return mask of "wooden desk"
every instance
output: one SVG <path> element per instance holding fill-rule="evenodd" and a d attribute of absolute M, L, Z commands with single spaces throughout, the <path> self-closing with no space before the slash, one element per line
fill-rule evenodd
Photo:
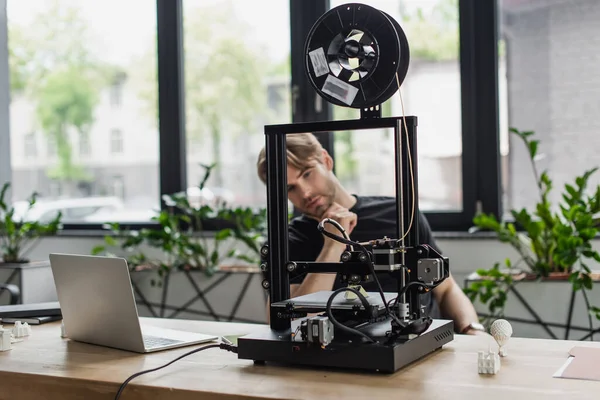
<path fill-rule="evenodd" d="M 575 345 L 600 347 L 600 343 L 511 338 L 507 355 L 497 376 L 485 376 L 477 374 L 477 351 L 488 348 L 486 337 L 458 335 L 455 340 L 436 353 L 392 375 L 384 375 L 308 369 L 299 367 L 257 366 L 246 360 L 238 360 L 236 354 L 218 349 L 209 349 L 180 360 L 168 367 L 136 378 L 131 381 L 121 396 L 122 400 L 147 399 L 314 399 L 437 399 L 517 400 L 522 399 L 599 399 L 600 382 L 560 379 L 551 377 L 566 360 L 568 350 Z M 113 399 L 120 384 L 133 373 L 162 365 L 193 348 L 189 347 L 143 355 L 74 342 L 60 337 L 60 323 L 32 326 L 32 336 L 23 342 L 14 344 L 11 351 L 0 353 L 0 399 Z M 261 329 L 259 325 L 160 319 L 144 319 L 151 324 L 219 335 L 238 335 Z"/>

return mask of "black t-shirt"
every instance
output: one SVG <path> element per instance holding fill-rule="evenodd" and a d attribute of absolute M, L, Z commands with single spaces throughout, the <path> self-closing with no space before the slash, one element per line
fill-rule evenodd
<path fill-rule="evenodd" d="M 351 240 L 361 242 L 382 238 L 386 236 L 390 238 L 397 238 L 396 199 L 392 197 L 376 196 L 367 197 L 355 196 L 357 200 L 355 205 L 349 210 L 357 215 L 357 224 L 350 235 Z M 303 215 L 293 219 L 289 225 L 289 260 L 294 261 L 315 261 L 322 249 L 324 241 L 323 235 L 317 229 L 318 221 Z M 435 242 L 428 222 L 422 213 L 418 212 L 419 244 L 427 244 L 441 253 Z M 384 272 L 377 275 L 384 292 L 397 292 L 397 280 Z M 422 304 L 427 306 L 429 314 L 435 318 L 439 318 L 439 310 L 432 296 L 430 292 L 422 296 Z M 362 284 L 365 290 L 371 292 L 378 292 L 377 282 L 371 281 Z M 306 274 L 301 274 L 294 276 L 290 276 L 290 284 L 300 284 L 303 280 Z M 333 290 L 344 286 L 338 273 L 334 285 Z"/>

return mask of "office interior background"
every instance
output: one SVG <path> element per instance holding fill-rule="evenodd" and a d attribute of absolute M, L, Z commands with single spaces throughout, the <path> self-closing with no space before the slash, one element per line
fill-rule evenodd
<path fill-rule="evenodd" d="M 104 237 L 103 223 L 111 222 L 150 227 L 164 195 L 183 191 L 206 200 L 223 199 L 236 206 L 266 207 L 266 190 L 256 173 L 257 154 L 264 143 L 264 125 L 360 117 L 357 110 L 329 105 L 316 94 L 305 73 L 303 47 L 310 28 L 320 15 L 345 2 L 337 0 L 202 0 L 141 0 L 89 2 L 62 0 L 0 0 L 0 183 L 11 182 L 11 203 L 21 205 L 35 190 L 40 195 L 34 218 L 44 221 L 63 211 L 64 229 L 55 237 L 42 239 L 29 256 L 46 261 L 50 252 L 88 254 Z M 600 2 L 589 0 L 363 0 L 395 17 L 405 31 L 410 45 L 410 68 L 400 91 L 382 107 L 384 115 L 414 115 L 418 117 L 418 180 L 421 206 L 460 286 L 474 270 L 517 255 L 512 249 L 487 233 L 469 233 L 475 213 L 483 211 L 510 218 L 509 210 L 532 206 L 539 198 L 525 145 L 509 133 L 509 128 L 534 131 L 540 142 L 537 168 L 549 171 L 558 189 L 585 170 L 597 166 L 600 81 L 597 66 L 600 42 L 595 38 Z M 371 132 L 334 132 L 319 137 L 334 158 L 337 176 L 350 191 L 364 195 L 394 195 L 393 134 L 383 130 Z M 265 321 L 264 294 L 258 277 L 252 281 L 236 315 L 242 320 Z M 216 307 L 227 311 L 236 299 L 244 278 L 239 277 L 211 292 Z M 196 191 L 207 164 L 217 163 L 203 191 Z M 552 293 L 540 292 L 548 309 L 541 311 L 551 317 Z M 39 289 L 51 299 L 53 286 L 46 281 L 47 290 Z M 560 201 L 559 189 L 551 192 L 550 201 Z M 532 326 L 525 335 L 546 335 Z M 178 317 L 205 318 L 197 314 L 180 313 Z"/>

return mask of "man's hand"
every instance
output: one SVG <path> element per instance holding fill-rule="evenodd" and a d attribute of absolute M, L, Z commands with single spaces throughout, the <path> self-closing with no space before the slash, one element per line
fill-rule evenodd
<path fill-rule="evenodd" d="M 357 223 L 357 215 L 337 203 L 333 203 L 323 214 L 320 219 L 321 222 L 324 218 L 329 218 L 339 223 L 344 229 L 349 236 Z M 336 227 L 331 224 L 325 224 L 324 229 L 331 233 L 339 236 L 341 233 Z M 331 246 L 335 244 L 345 246 L 345 245 L 330 238 L 325 236 L 324 246 Z"/>
<path fill-rule="evenodd" d="M 480 330 L 474 329 L 470 329 L 464 333 L 468 335 L 480 336 L 484 336 L 491 337 L 491 335 L 486 332 Z"/>
<path fill-rule="evenodd" d="M 337 274 L 327 273 L 309 273 L 298 287 L 293 289 L 291 293 L 291 297 L 295 297 L 320 291 L 331 291 Z M 334 220 L 342 226 L 348 235 L 352 232 L 357 223 L 357 215 L 337 203 L 333 203 L 322 215 L 318 220 L 319 222 L 326 218 Z M 339 262 L 341 254 L 344 250 L 346 245 L 324 235 L 324 245 L 319 255 L 315 261 L 318 262 Z M 325 230 L 338 236 L 342 236 L 341 232 L 332 224 L 327 223 L 324 227 Z"/>

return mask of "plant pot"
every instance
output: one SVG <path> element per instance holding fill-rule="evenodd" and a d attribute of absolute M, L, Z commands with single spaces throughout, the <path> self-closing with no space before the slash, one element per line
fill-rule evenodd
<path fill-rule="evenodd" d="M 568 272 L 551 272 L 545 277 L 541 277 L 535 274 L 529 273 L 525 274 L 523 280 L 527 281 L 528 280 L 537 280 L 539 279 L 545 281 L 565 281 L 569 279 L 570 273 Z"/>
<path fill-rule="evenodd" d="M 600 321 L 594 317 L 590 319 L 587 310 L 586 300 L 581 291 L 573 292 L 573 285 L 568 281 L 569 273 L 552 273 L 547 277 L 541 278 L 535 275 L 523 273 L 513 276 L 513 284 L 507 295 L 503 318 L 508 320 L 513 327 L 513 336 L 520 337 L 551 339 L 590 340 L 600 340 L 600 332 L 590 336 L 590 330 L 600 329 Z M 587 301 L 594 306 L 600 305 L 600 274 L 596 273 L 591 274 L 595 284 L 591 291 L 586 291 Z M 489 307 L 478 300 L 473 303 L 480 317 L 487 318 L 490 313 Z M 472 274 L 465 281 L 465 287 L 476 281 L 482 280 L 476 274 Z"/>
<path fill-rule="evenodd" d="M 0 263 L 0 283 L 13 284 L 19 288 L 20 295 L 19 304 L 25 304 L 47 302 L 57 301 L 57 297 L 49 261 L 33 261 L 24 263 Z M 8 304 L 9 301 L 7 293 L 0 296 L 0 304 Z"/>
<path fill-rule="evenodd" d="M 171 270 L 161 279 L 156 268 L 137 269 L 131 272 L 131 277 L 139 315 L 143 317 L 153 317 L 258 323 L 266 323 L 266 296 L 261 284 L 262 280 L 260 271 L 257 267 L 235 266 L 221 268 L 209 277 L 202 271 L 178 269 Z M 152 281 L 161 281 L 160 285 L 153 284 Z"/>

